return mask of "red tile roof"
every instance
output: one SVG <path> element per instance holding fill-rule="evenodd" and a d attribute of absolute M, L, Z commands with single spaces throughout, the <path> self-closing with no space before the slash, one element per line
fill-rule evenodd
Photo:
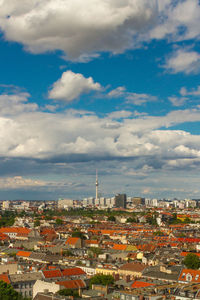
<path fill-rule="evenodd" d="M 41 235 L 54 234 L 56 234 L 55 230 L 52 228 L 46 228 L 41 231 Z"/>
<path fill-rule="evenodd" d="M 145 268 L 146 266 L 144 264 L 136 263 L 127 263 L 120 267 L 120 270 L 124 270 L 132 272 L 142 272 Z"/>
<path fill-rule="evenodd" d="M 146 282 L 139 281 L 135 281 L 131 286 L 131 288 L 141 288 L 151 286 L 156 284 L 154 284 Z"/>
<path fill-rule="evenodd" d="M 114 244 L 113 248 L 111 249 L 116 250 L 125 251 L 127 247 L 127 245 L 121 244 Z"/>
<path fill-rule="evenodd" d="M 7 274 L 0 274 L 0 281 L 3 281 L 9 284 L 10 284 L 10 280 Z"/>
<path fill-rule="evenodd" d="M 96 240 L 85 240 L 85 242 L 87 245 L 94 244 L 98 245 L 100 243 Z"/>
<path fill-rule="evenodd" d="M 200 257 L 200 253 L 184 252 L 180 252 L 182 253 L 180 255 L 184 257 L 191 253 L 197 255 L 199 257 Z"/>
<path fill-rule="evenodd" d="M 18 251 L 16 255 L 17 256 L 25 257 L 29 257 L 31 254 L 31 252 L 27 251 Z"/>
<path fill-rule="evenodd" d="M 72 268 L 68 268 L 63 270 L 62 271 L 63 276 L 74 276 L 79 275 L 83 275 L 87 274 L 80 268 L 76 267 Z"/>
<path fill-rule="evenodd" d="M 75 245 L 78 241 L 80 238 L 76 237 L 70 237 L 66 240 L 65 244 L 71 245 Z"/>
<path fill-rule="evenodd" d="M 74 289 L 85 288 L 86 286 L 83 280 L 79 279 L 75 280 L 69 280 L 56 282 L 56 284 L 63 286 L 67 289 Z"/>
<path fill-rule="evenodd" d="M 25 227 L 4 227 L 0 228 L 0 233 L 7 234 L 12 233 L 16 233 L 17 236 L 28 236 L 28 234 L 29 234 L 31 230 Z"/>
<path fill-rule="evenodd" d="M 6 234 L 2 233 L 0 233 L 0 239 L 1 241 L 9 239 L 9 238 Z"/>
<path fill-rule="evenodd" d="M 178 280 L 180 281 L 191 282 L 198 282 L 199 284 L 200 280 L 200 270 L 187 269 L 183 269 L 180 275 Z"/>
<path fill-rule="evenodd" d="M 61 271 L 59 270 L 61 269 L 56 269 L 58 270 L 43 270 L 43 274 L 45 278 L 51 278 L 62 277 L 63 275 Z"/>

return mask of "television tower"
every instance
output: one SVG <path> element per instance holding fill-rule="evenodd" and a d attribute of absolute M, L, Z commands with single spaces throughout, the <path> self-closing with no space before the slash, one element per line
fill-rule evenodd
<path fill-rule="evenodd" d="M 96 169 L 96 199 L 98 199 L 98 188 L 99 184 L 98 179 L 98 173 Z"/>

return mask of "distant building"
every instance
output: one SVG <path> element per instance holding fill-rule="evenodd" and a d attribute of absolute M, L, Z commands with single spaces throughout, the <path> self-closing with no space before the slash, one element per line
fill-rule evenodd
<path fill-rule="evenodd" d="M 74 206 L 74 200 L 68 199 L 59 199 L 58 202 L 58 208 L 60 209 L 72 207 Z"/>
<path fill-rule="evenodd" d="M 139 197 L 133 197 L 132 200 L 132 204 L 136 206 L 139 205 L 145 205 L 145 198 Z"/>
<path fill-rule="evenodd" d="M 10 206 L 10 201 L 3 201 L 2 206 L 3 211 L 4 210 L 8 210 Z"/>
<path fill-rule="evenodd" d="M 115 197 L 115 206 L 118 208 L 126 208 L 126 204 L 127 200 L 126 194 L 117 194 Z"/>

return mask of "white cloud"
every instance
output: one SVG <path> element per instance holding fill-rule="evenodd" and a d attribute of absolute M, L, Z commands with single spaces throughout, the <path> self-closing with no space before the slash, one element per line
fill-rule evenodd
<path fill-rule="evenodd" d="M 120 53 L 133 46 L 135 35 L 152 23 L 155 18 L 157 11 L 156 0 L 92 0 L 47 0 L 19 0 L 1 0 L 0 5 L 0 28 L 4 33 L 7 40 L 19 42 L 25 45 L 26 49 L 34 53 L 39 53 L 59 49 L 65 52 L 68 59 L 80 59 L 86 61 L 91 57 L 96 56 L 99 51 L 108 51 L 114 53 Z"/>
<path fill-rule="evenodd" d="M 127 118 L 133 115 L 132 114 L 130 111 L 121 110 L 123 111 L 115 111 L 109 114 L 108 117 L 112 119 L 116 119 Z"/>
<path fill-rule="evenodd" d="M 14 189 L 23 190 L 32 190 L 42 194 L 45 190 L 54 193 L 54 197 L 59 190 L 62 195 L 71 191 L 70 197 L 74 197 L 81 193 L 81 196 L 93 193 L 91 175 L 93 169 L 100 168 L 103 173 L 104 183 L 100 182 L 106 194 L 123 191 L 127 184 L 126 192 L 132 194 L 134 185 L 134 192 L 140 193 L 144 187 L 151 187 L 156 193 L 156 188 L 161 187 L 165 188 L 169 187 L 173 188 L 188 187 L 188 175 L 185 175 L 185 170 L 198 173 L 200 162 L 200 136 L 181 130 L 174 130 L 169 127 L 188 122 L 200 122 L 200 110 L 196 109 L 174 111 L 162 116 L 150 116 L 136 112 L 122 111 L 117 111 L 101 117 L 86 111 L 69 110 L 58 114 L 36 110 L 27 112 L 25 108 L 23 112 L 14 111 L 11 115 L 4 115 L 0 110 L 0 138 L 1 142 L 0 153 L 0 165 L 2 174 L 7 177 L 0 179 L 0 187 L 4 190 Z M 43 181 L 39 174 L 46 175 L 52 174 L 52 181 Z M 195 190 L 200 183 L 193 177 L 190 183 Z M 13 178 L 13 169 L 15 173 L 24 176 Z M 38 176 L 39 180 L 30 179 L 33 174 Z M 64 174 L 66 181 L 61 180 Z M 28 101 L 23 104 L 28 106 Z M 79 184 L 74 186 L 73 182 Z M 176 187 L 174 182 L 176 177 Z"/>
<path fill-rule="evenodd" d="M 199 86 L 195 89 L 191 89 L 193 90 L 189 91 L 184 87 L 183 86 L 180 90 L 180 94 L 183 96 L 199 96 L 200 94 L 200 86 Z"/>
<path fill-rule="evenodd" d="M 189 99 L 185 97 L 173 97 L 175 96 L 171 97 L 168 98 L 170 102 L 171 102 L 173 106 L 178 106 L 176 107 L 181 106 L 185 104 L 185 102 Z"/>
<path fill-rule="evenodd" d="M 30 94 L 24 92 L 19 92 L 16 94 L 1 94 L 0 97 L 0 107 L 1 115 L 13 115 L 25 112 L 35 111 L 38 109 L 38 105 L 35 103 L 28 103 L 28 99 L 30 96 Z"/>
<path fill-rule="evenodd" d="M 47 184 L 43 181 L 39 180 L 35 180 L 28 178 L 24 178 L 21 176 L 16 176 L 14 177 L 6 177 L 0 178 L 0 188 L 3 189 L 23 189 L 41 187 L 45 186 Z"/>
<path fill-rule="evenodd" d="M 170 130 L 170 127 L 186 122 L 200 122 L 200 110 L 196 109 L 190 110 L 176 110 L 164 116 L 150 116 L 136 113 L 128 111 L 117 111 L 103 117 L 99 117 L 86 111 L 75 111 L 71 110 L 57 114 L 38 111 L 27 111 L 24 107 L 24 110 L 20 112 L 16 110 L 10 115 L 4 115 L 0 110 L 0 138 L 1 142 L 0 153 L 0 157 L 15 158 L 20 158 L 55 161 L 60 157 L 58 161 L 62 162 L 101 160 L 132 158 L 137 158 L 135 161 L 136 165 L 140 160 L 140 169 L 147 165 L 151 168 L 155 168 L 158 163 L 160 169 L 164 165 L 172 167 L 172 163 L 168 161 L 176 161 L 174 168 L 178 166 L 183 167 L 183 163 L 178 163 L 179 160 L 187 159 L 189 161 L 187 166 L 193 166 L 200 162 L 199 152 L 200 146 L 200 137 L 180 130 Z M 167 128 L 161 131 L 160 128 Z M 28 102 L 23 105 L 29 105 Z"/>
<path fill-rule="evenodd" d="M 199 23 L 200 15 L 200 6 L 198 0 L 180 0 L 176 1 L 172 0 L 158 0 L 159 8 L 159 20 L 157 24 L 150 33 L 150 38 L 162 39 L 168 37 L 172 39 L 173 41 L 188 40 L 196 38 L 199 39 L 200 33 Z"/>
<path fill-rule="evenodd" d="M 120 97 L 125 99 L 127 103 L 131 103 L 135 105 L 142 105 L 147 102 L 157 101 L 157 97 L 150 95 L 142 93 L 141 94 L 132 92 L 128 92 L 125 87 L 121 86 L 122 87 L 118 87 L 115 89 L 110 91 L 107 96 L 111 98 L 120 98 Z"/>
<path fill-rule="evenodd" d="M 93 91 L 99 91 L 101 90 L 101 86 L 99 83 L 95 83 L 92 78 L 93 77 L 85 78 L 82 74 L 71 72 L 73 71 L 67 71 L 62 74 L 62 75 L 60 79 L 53 84 L 53 88 L 49 91 L 49 95 L 48 95 L 50 99 L 61 100 L 67 101 L 68 102 L 73 101 L 73 100 L 78 98 L 81 94 L 85 94 L 90 92 Z"/>
<path fill-rule="evenodd" d="M 199 72 L 200 68 L 200 54 L 194 51 L 185 49 L 178 49 L 168 58 L 164 67 L 170 72 L 172 73 L 176 73 L 183 72 L 186 74 L 195 73 Z"/>

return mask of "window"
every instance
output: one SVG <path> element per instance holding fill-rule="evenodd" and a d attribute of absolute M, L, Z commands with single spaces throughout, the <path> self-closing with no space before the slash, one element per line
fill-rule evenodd
<path fill-rule="evenodd" d="M 199 276 L 199 275 L 198 273 L 195 277 L 195 280 L 198 280 Z"/>
<path fill-rule="evenodd" d="M 182 278 L 187 274 L 183 273 L 182 276 Z"/>
<path fill-rule="evenodd" d="M 192 279 L 192 277 L 190 273 L 189 272 L 186 276 L 186 280 L 189 281 L 193 280 Z"/>

